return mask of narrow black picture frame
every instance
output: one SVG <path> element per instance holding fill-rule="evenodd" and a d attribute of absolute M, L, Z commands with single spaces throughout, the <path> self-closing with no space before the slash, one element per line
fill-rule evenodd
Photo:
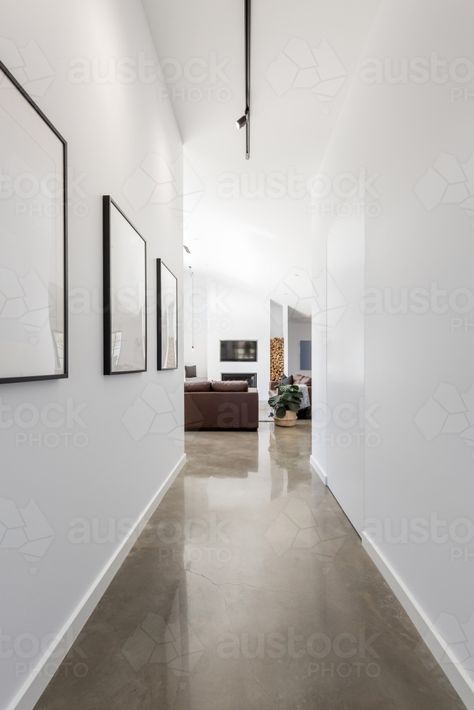
<path fill-rule="evenodd" d="M 119 375 L 146 372 L 148 363 L 148 331 L 147 276 L 147 244 L 145 239 L 110 195 L 104 195 L 102 200 L 103 206 L 103 344 L 104 350 L 103 367 L 104 375 Z M 144 243 L 144 273 L 145 295 L 145 347 L 144 368 L 128 370 L 114 370 L 112 366 L 112 296 L 111 289 L 112 285 L 111 262 L 111 210 L 113 206 Z"/>
<path fill-rule="evenodd" d="M 67 142 L 58 130 L 1 60 L 0 61 L 0 73 L 6 77 L 60 142 L 62 147 L 63 164 L 62 169 L 63 191 L 62 219 L 63 231 L 63 321 L 64 328 L 63 345 L 63 372 L 44 375 L 36 375 L 5 377 L 0 376 L 0 384 L 17 383 L 35 381 L 66 379 L 69 375 L 69 328 L 68 305 L 68 146 Z"/>
<path fill-rule="evenodd" d="M 179 369 L 179 333 L 178 329 L 179 325 L 178 308 L 178 279 L 161 258 L 156 259 L 157 275 L 157 350 L 157 369 L 160 371 L 169 371 Z M 165 268 L 174 279 L 175 283 L 176 315 L 176 321 L 175 325 L 176 333 L 176 367 L 163 367 L 163 360 L 162 335 L 162 318 L 163 314 L 162 291 L 162 268 Z"/>

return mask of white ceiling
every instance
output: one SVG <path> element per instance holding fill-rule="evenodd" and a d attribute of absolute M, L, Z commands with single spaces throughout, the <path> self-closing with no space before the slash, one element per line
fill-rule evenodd
<path fill-rule="evenodd" d="M 311 215 L 306 183 L 318 168 L 349 87 L 354 68 L 380 0 L 252 0 L 251 161 L 244 160 L 244 132 L 235 130 L 235 121 L 244 111 L 244 53 L 243 0 L 143 0 L 164 72 L 185 147 L 184 202 L 185 240 L 192 252 L 185 260 L 197 271 L 206 272 L 209 278 L 232 278 L 307 313 L 311 292 L 311 259 L 310 255 Z M 301 292 L 295 303 L 294 288 Z"/>

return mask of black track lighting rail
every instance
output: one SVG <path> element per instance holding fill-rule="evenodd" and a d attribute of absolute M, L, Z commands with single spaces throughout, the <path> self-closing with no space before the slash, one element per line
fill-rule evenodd
<path fill-rule="evenodd" d="M 243 116 L 237 120 L 236 125 L 239 130 L 245 127 L 246 137 L 245 157 L 248 161 L 250 157 L 250 105 L 251 83 L 251 0 L 244 0 L 245 45 L 245 112 Z"/>

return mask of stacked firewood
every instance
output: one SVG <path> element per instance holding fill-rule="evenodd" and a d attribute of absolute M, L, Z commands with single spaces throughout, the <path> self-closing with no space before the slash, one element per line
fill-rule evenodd
<path fill-rule="evenodd" d="M 284 337 L 273 337 L 270 342 L 270 381 L 277 381 L 283 378 L 284 372 Z"/>

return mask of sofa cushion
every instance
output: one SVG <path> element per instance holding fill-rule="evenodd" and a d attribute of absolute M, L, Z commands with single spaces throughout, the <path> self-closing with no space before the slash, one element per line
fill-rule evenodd
<path fill-rule="evenodd" d="M 312 381 L 311 377 L 299 373 L 293 376 L 294 385 L 295 384 L 304 384 L 311 387 Z"/>
<path fill-rule="evenodd" d="M 294 383 L 294 379 L 291 375 L 287 377 L 287 376 L 284 375 L 280 381 L 280 384 L 283 385 L 291 385 Z"/>
<path fill-rule="evenodd" d="M 207 392 L 211 391 L 211 383 L 208 381 L 198 381 L 194 382 L 184 382 L 184 392 Z"/>
<path fill-rule="evenodd" d="M 193 378 L 197 376 L 197 369 L 196 365 L 185 365 L 185 377 L 188 378 Z"/>
<path fill-rule="evenodd" d="M 249 388 L 248 381 L 227 380 L 225 381 L 211 381 L 211 390 L 215 392 L 247 392 Z"/>

